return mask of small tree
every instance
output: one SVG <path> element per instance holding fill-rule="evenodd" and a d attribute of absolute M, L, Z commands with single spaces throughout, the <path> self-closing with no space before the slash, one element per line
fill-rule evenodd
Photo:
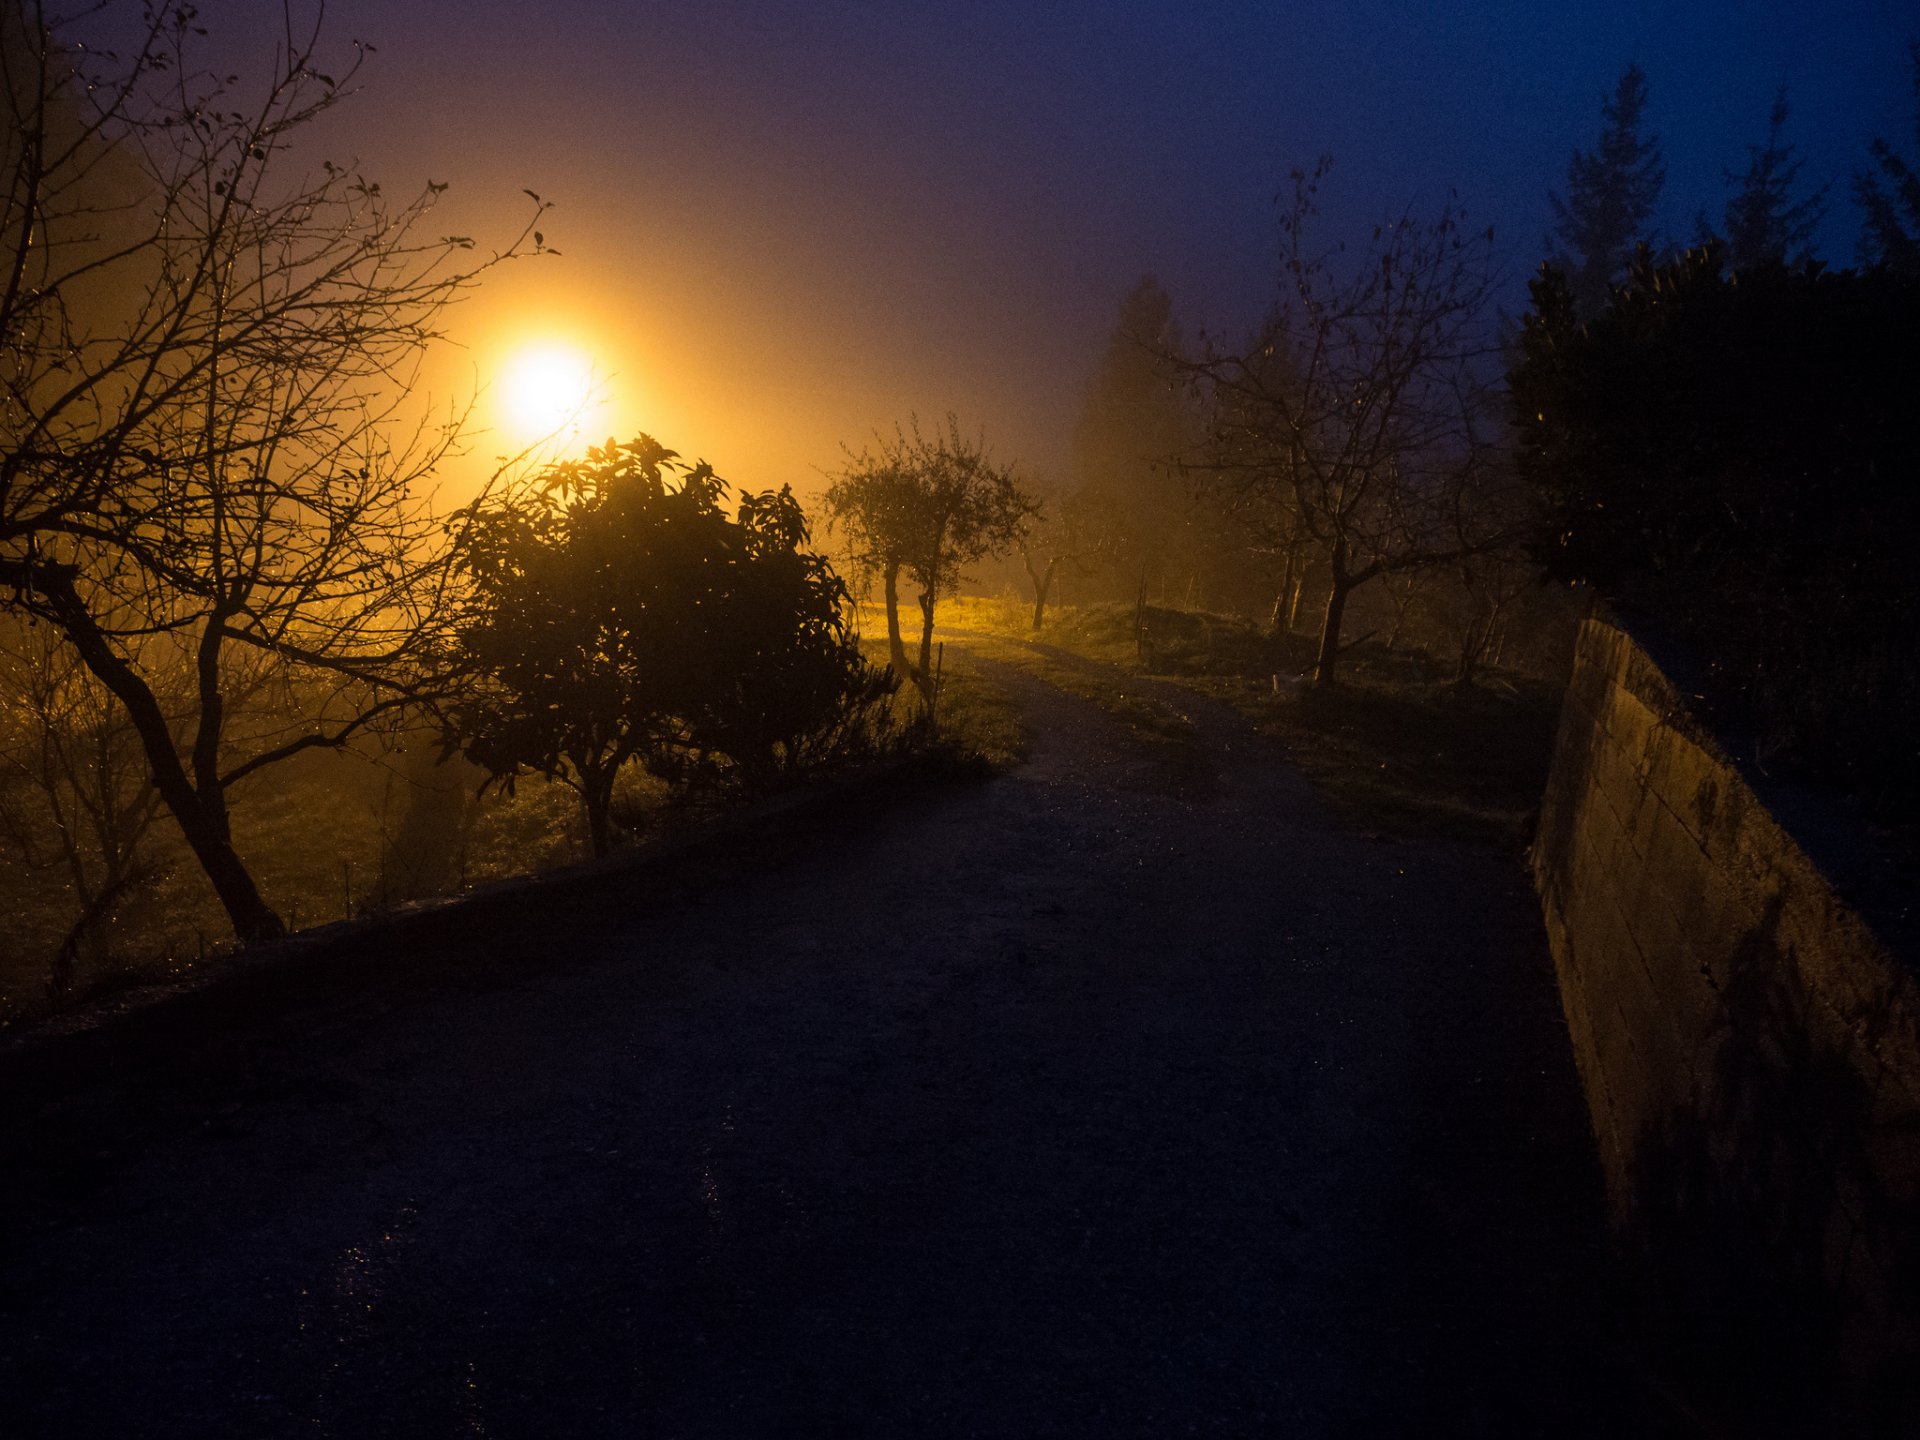
<path fill-rule="evenodd" d="M 1624 272 L 1640 246 L 1650 241 L 1649 226 L 1664 182 L 1665 170 L 1658 137 L 1641 134 L 1648 91 L 1645 73 L 1637 64 L 1630 64 L 1620 77 L 1612 97 L 1603 101 L 1603 128 L 1594 151 L 1575 152 L 1568 165 L 1566 196 L 1549 195 L 1559 247 L 1550 263 L 1567 275 L 1581 315 L 1595 314 L 1606 302 L 1610 287 Z"/>
<path fill-rule="evenodd" d="M 689 466 L 653 438 L 643 435 L 553 467 L 517 495 L 482 500 L 462 515 L 462 556 L 473 590 L 459 636 L 472 679 L 468 693 L 450 710 L 457 741 L 471 758 L 505 781 L 527 768 L 573 787 L 582 800 L 596 856 L 611 848 L 614 780 L 630 760 L 678 786 L 727 782 L 754 792 L 820 763 L 854 742 L 896 682 L 864 661 L 846 623 L 844 586 L 823 558 L 807 550 L 808 526 L 790 490 L 741 495 L 731 516 L 723 504 L 728 488 L 705 462 Z"/>
<path fill-rule="evenodd" d="M 202 71 L 193 56 L 200 30 L 191 5 L 159 4 L 122 60 L 63 32 L 31 1 L 0 11 L 0 352 L 0 603 L 50 625 L 128 716 L 158 791 L 243 940 L 270 938 L 284 929 L 233 846 L 227 802 L 236 782 L 306 748 L 344 744 L 374 718 L 409 702 L 411 673 L 435 648 L 447 594 L 424 498 L 458 423 L 402 423 L 409 377 L 444 308 L 501 255 L 469 261 L 473 240 L 426 230 L 440 184 L 396 204 L 373 181 L 326 162 L 289 172 L 288 152 L 344 96 L 357 61 L 329 75 L 314 35 L 293 36 L 257 89 Z M 301 703 L 248 713 L 241 701 L 269 686 Z M 186 676 L 184 707 L 161 699 L 176 670 Z M 503 254 L 541 243 L 531 225 Z"/>
<path fill-rule="evenodd" d="M 1099 567 L 1115 558 L 1125 544 L 1122 526 L 1107 502 L 1100 495 L 1083 487 L 1059 498 L 1050 508 L 1037 509 L 1020 535 L 1019 544 L 1023 565 L 1033 590 L 1032 630 L 1042 630 L 1045 613 L 1056 580 L 1063 568 L 1083 576 L 1094 574 Z"/>
<path fill-rule="evenodd" d="M 952 414 L 931 437 L 922 434 L 916 420 L 858 453 L 849 451 L 846 464 L 830 483 L 825 500 L 831 524 L 847 538 L 853 560 L 865 574 L 881 580 L 891 662 L 895 673 L 912 680 L 929 706 L 933 703 L 932 639 L 937 598 L 959 584 L 964 567 L 986 557 L 1003 554 L 1016 543 L 1026 522 L 1040 507 L 1016 483 L 1013 466 L 994 463 L 981 440 L 964 438 Z M 917 588 L 922 622 L 917 663 L 908 661 L 899 620 L 899 584 L 903 573 Z"/>

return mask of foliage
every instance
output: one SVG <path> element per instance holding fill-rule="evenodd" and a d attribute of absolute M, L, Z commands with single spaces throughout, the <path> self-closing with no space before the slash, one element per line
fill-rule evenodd
<path fill-rule="evenodd" d="M 1576 151 L 1569 162 L 1565 195 L 1549 195 L 1555 219 L 1554 234 L 1561 247 L 1551 262 L 1567 276 L 1580 314 L 1592 315 L 1605 304 L 1610 286 L 1624 271 L 1639 247 L 1650 241 L 1649 227 L 1666 176 L 1658 137 L 1641 133 L 1648 91 L 1645 72 L 1632 63 L 1622 74 L 1611 97 L 1603 100 L 1603 127 L 1593 151 Z"/>
<path fill-rule="evenodd" d="M 1200 464 L 1263 543 L 1285 548 L 1306 535 L 1326 562 L 1330 588 L 1314 675 L 1321 684 L 1335 678 L 1346 602 L 1354 590 L 1379 576 L 1448 562 L 1503 542 L 1510 526 L 1502 470 L 1495 462 L 1499 427 L 1483 368 L 1488 345 L 1492 232 L 1470 230 L 1456 203 L 1426 221 L 1409 214 L 1378 227 L 1357 257 L 1321 253 L 1310 238 L 1325 161 L 1311 175 L 1296 170 L 1294 202 L 1283 222 L 1283 268 L 1279 294 L 1266 321 L 1243 344 L 1213 348 L 1189 370 L 1209 404 L 1208 435 Z"/>
<path fill-rule="evenodd" d="M 932 640 L 937 599 L 959 585 L 966 566 L 1011 549 L 1040 507 L 1017 483 L 1014 466 L 993 461 L 982 440 L 964 437 L 951 413 L 942 428 L 924 436 L 916 420 L 859 452 L 848 451 L 845 466 L 834 476 L 824 499 L 832 526 L 845 537 L 853 561 L 865 577 L 881 580 L 888 629 L 889 655 L 895 673 L 912 680 L 930 708 L 935 698 Z M 898 586 L 903 574 L 917 586 L 922 625 L 917 664 L 906 655 L 898 615 Z"/>
<path fill-rule="evenodd" d="M 1876 137 L 1869 150 L 1878 174 L 1864 168 L 1854 174 L 1854 192 L 1863 213 L 1864 226 L 1860 244 L 1860 259 L 1866 265 L 1883 265 L 1906 277 L 1920 276 L 1920 171 L 1914 162 L 1901 157 L 1886 140 Z M 1920 143 L 1920 40 L 1909 43 L 1915 109 L 1915 139 Z"/>
<path fill-rule="evenodd" d="M 1920 527 L 1920 434 L 1911 421 L 1917 382 L 1912 336 L 1920 329 L 1920 282 L 1883 271 L 1835 274 L 1762 265 L 1729 279 L 1713 248 L 1658 266 L 1643 260 L 1603 314 L 1582 326 L 1566 282 L 1549 270 L 1537 280 L 1510 384 L 1521 473 L 1544 502 L 1548 528 L 1538 556 L 1559 579 L 1588 581 L 1687 640 L 1711 666 L 1718 698 L 1749 710 L 1763 750 L 1851 780 L 1870 798 L 1920 794 L 1920 768 L 1910 742 L 1920 716 L 1911 626 L 1920 595 L 1903 541 Z"/>
<path fill-rule="evenodd" d="M 258 88 L 201 70 L 194 50 L 203 32 L 190 5 L 152 6 L 136 43 L 117 56 L 53 25 L 36 3 L 7 9 L 0 169 L 0 602 L 50 625 L 127 714 L 157 789 L 244 940 L 283 930 L 233 843 L 228 792 L 260 768 L 317 746 L 336 746 L 411 699 L 409 678 L 440 636 L 447 591 L 425 545 L 435 531 L 420 496 L 457 435 L 458 420 L 402 422 L 409 377 L 444 307 L 503 255 L 467 257 L 475 242 L 426 228 L 441 184 L 399 203 L 350 168 L 290 169 L 290 151 L 348 92 L 360 58 L 329 75 L 314 35 L 292 33 Z M 318 709 L 250 703 L 299 689 Z M 530 223 L 504 254 L 541 244 Z M 179 682 L 186 704 L 161 701 Z"/>
<path fill-rule="evenodd" d="M 1802 163 L 1793 156 L 1794 147 L 1783 140 L 1784 127 L 1790 113 L 1784 85 L 1777 93 L 1770 115 L 1766 144 L 1749 148 L 1749 165 L 1743 176 L 1726 176 L 1740 187 L 1725 208 L 1721 234 L 1729 266 L 1737 272 L 1766 261 L 1776 261 L 1795 268 L 1812 262 L 1810 243 L 1825 213 L 1825 187 L 1798 200 L 1793 195 Z M 1703 217 L 1700 226 L 1702 242 L 1716 238 Z"/>
<path fill-rule="evenodd" d="M 757 793 L 847 754 L 867 737 L 869 723 L 895 682 L 864 662 L 845 622 L 845 587 L 823 558 L 806 550 L 808 525 L 790 490 L 741 495 L 732 516 L 723 504 L 728 488 L 705 462 L 689 466 L 648 435 L 555 466 L 516 495 L 484 498 L 459 516 L 462 559 L 473 590 L 459 639 L 475 683 L 451 709 L 456 732 L 469 758 L 503 778 L 527 767 L 570 784 L 583 798 L 596 855 L 611 844 L 610 810 L 615 779 L 630 760 L 680 788 L 726 784 Z"/>

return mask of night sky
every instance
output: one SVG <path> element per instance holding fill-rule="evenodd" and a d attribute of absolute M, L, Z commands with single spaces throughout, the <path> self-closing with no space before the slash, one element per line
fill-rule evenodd
<path fill-rule="evenodd" d="M 647 429 L 753 487 L 790 481 L 810 491 L 847 441 L 908 413 L 956 411 L 1003 455 L 1064 476 L 1074 415 L 1122 293 L 1148 269 L 1169 286 L 1186 330 L 1236 329 L 1265 306 L 1275 234 L 1274 196 L 1293 165 L 1334 154 L 1327 234 L 1457 190 L 1473 215 L 1497 227 L 1518 308 L 1572 150 L 1595 140 L 1602 98 L 1629 59 L 1643 63 L 1670 171 L 1661 216 L 1667 234 L 1690 239 L 1699 209 L 1716 215 L 1781 82 L 1789 85 L 1805 180 L 1835 182 L 1821 249 L 1833 264 L 1851 263 L 1858 226 L 1847 179 L 1876 133 L 1910 154 L 1915 126 L 1904 42 L 1920 23 L 1905 5 L 1847 0 L 1773 4 L 1425 5 L 1379 0 L 1252 4 L 617 3 L 613 0 L 332 0 L 326 33 L 379 47 L 325 143 L 333 159 L 355 156 L 390 189 L 450 180 L 446 227 L 503 239 L 518 220 L 525 186 L 557 202 L 542 228 L 563 255 L 516 267 L 467 306 L 452 328 L 467 347 L 435 372 L 443 389 L 486 380 L 513 346 L 551 334 L 587 347 L 610 377 L 605 430 Z M 205 0 L 202 17 L 236 56 L 267 31 L 261 5 Z"/>

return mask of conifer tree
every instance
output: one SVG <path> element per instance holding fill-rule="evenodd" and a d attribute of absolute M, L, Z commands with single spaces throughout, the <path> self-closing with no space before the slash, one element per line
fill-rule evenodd
<path fill-rule="evenodd" d="M 1648 88 L 1644 71 L 1635 62 L 1624 71 L 1611 98 L 1603 101 L 1603 128 L 1595 149 L 1575 152 L 1568 166 L 1566 196 L 1549 195 L 1556 223 L 1548 246 L 1559 245 L 1550 263 L 1567 275 L 1580 313 L 1587 317 L 1604 307 L 1612 283 L 1624 273 L 1638 246 L 1650 240 L 1649 227 L 1666 174 L 1658 137 L 1641 133 Z"/>
<path fill-rule="evenodd" d="M 1859 249 L 1860 260 L 1867 265 L 1884 265 L 1900 275 L 1920 275 L 1920 169 L 1896 153 L 1884 139 L 1876 137 L 1869 148 L 1879 175 L 1864 169 L 1854 173 L 1854 194 L 1863 211 L 1864 224 Z M 1915 102 L 1915 138 L 1920 143 L 1920 40 L 1909 44 Z"/>
<path fill-rule="evenodd" d="M 1785 86 L 1777 92 L 1770 114 L 1766 144 L 1749 147 L 1749 164 L 1744 176 L 1726 175 L 1739 189 L 1725 207 L 1719 239 L 1724 243 L 1726 263 L 1735 272 L 1766 261 L 1777 261 L 1796 269 L 1812 260 L 1811 240 L 1825 214 L 1826 186 L 1800 200 L 1793 197 L 1801 162 L 1794 157 L 1794 146 L 1782 139 L 1790 110 Z M 1700 227 L 1702 240 L 1717 238 L 1702 216 Z"/>
<path fill-rule="evenodd" d="M 1204 544 L 1178 468 L 1178 458 L 1190 439 L 1176 360 L 1184 346 L 1171 297 L 1154 275 L 1145 274 L 1122 299 L 1102 357 L 1087 390 L 1073 437 L 1074 462 L 1081 488 L 1115 521 L 1114 543 L 1108 557 L 1121 590 L 1130 595 L 1141 587 L 1165 594 L 1177 574 L 1183 584 L 1202 567 Z"/>

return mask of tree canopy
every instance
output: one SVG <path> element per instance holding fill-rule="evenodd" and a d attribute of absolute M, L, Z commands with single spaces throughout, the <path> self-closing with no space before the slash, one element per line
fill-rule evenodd
<path fill-rule="evenodd" d="M 1116 520 L 1108 558 L 1127 595 L 1140 585 L 1163 585 L 1171 571 L 1193 571 L 1198 561 L 1178 462 L 1192 441 L 1178 362 L 1183 346 L 1171 298 L 1154 275 L 1144 275 L 1122 299 L 1075 424 L 1073 451 L 1080 489 Z"/>

